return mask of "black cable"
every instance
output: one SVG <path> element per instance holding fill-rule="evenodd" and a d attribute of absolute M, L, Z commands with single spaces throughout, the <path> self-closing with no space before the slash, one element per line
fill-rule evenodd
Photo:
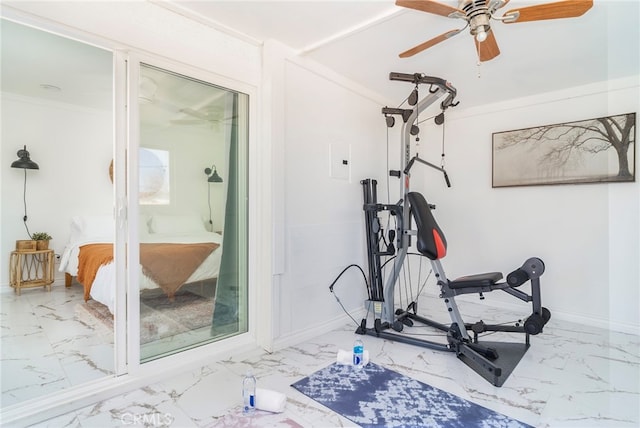
<path fill-rule="evenodd" d="M 366 275 L 362 268 L 359 265 L 355 264 L 350 264 L 350 265 L 343 269 L 342 271 L 331 284 L 329 287 L 330 292 L 334 293 L 333 292 L 333 290 L 334 286 L 344 273 L 349 269 L 353 267 L 357 267 L 360 271 L 363 277 L 367 290 L 369 287 L 369 285 L 367 280 Z"/>
<path fill-rule="evenodd" d="M 360 325 L 351 315 L 346 309 L 340 300 L 337 295 L 333 290 L 334 286 L 344 273 L 349 269 L 353 267 L 357 267 L 360 271 L 363 277 L 367 289 L 369 292 L 369 285 L 367 280 L 366 275 L 362 268 L 356 264 L 352 264 L 343 269 L 342 271 L 334 280 L 329 287 L 329 291 L 333 294 L 336 299 L 338 303 L 342 308 L 345 313 L 352 319 L 355 324 L 359 327 Z M 368 311 L 367 316 L 368 318 Z"/>
<path fill-rule="evenodd" d="M 445 169 L 445 123 L 443 123 L 442 126 L 442 133 L 441 160 L 441 168 Z M 446 178 L 446 174 L 445 172 L 445 176 Z"/>
<path fill-rule="evenodd" d="M 32 236 L 29 230 L 27 223 L 28 216 L 27 215 L 27 207 L 26 194 L 27 174 L 27 170 L 28 169 L 24 168 L 24 175 L 23 194 L 24 214 L 23 218 L 23 222 L 28 235 L 31 240 Z"/>
<path fill-rule="evenodd" d="M 387 175 L 386 179 L 387 189 L 387 202 L 389 205 L 390 201 L 390 176 L 389 171 L 390 173 L 389 166 L 389 127 L 386 127 L 387 131 L 386 136 L 386 167 Z"/>
<path fill-rule="evenodd" d="M 422 120 L 416 122 L 418 125 L 424 122 L 435 118 L 438 115 L 434 115 L 434 116 L 429 117 Z"/>
<path fill-rule="evenodd" d="M 400 108 L 405 102 L 407 102 L 411 94 L 407 96 L 396 108 Z"/>
<path fill-rule="evenodd" d="M 208 200 L 209 218 L 209 222 L 211 229 L 213 232 L 212 217 L 211 201 L 210 192 L 211 185 L 207 181 L 208 194 Z"/>
<path fill-rule="evenodd" d="M 386 144 L 386 167 L 387 175 L 386 179 L 387 195 L 387 199 L 386 203 L 391 205 L 390 192 L 390 176 L 389 171 L 390 173 L 389 164 L 389 127 L 387 127 Z M 397 227 L 397 221 L 394 216 L 389 213 L 387 214 L 386 229 L 387 231 L 391 230 L 391 219 L 393 216 L 394 222 L 394 231 Z M 385 242 L 386 245 L 386 239 Z"/>
<path fill-rule="evenodd" d="M 432 268 L 429 272 L 429 273 L 423 282 L 422 286 L 419 288 L 416 299 L 417 300 L 421 294 L 425 287 L 433 271 Z"/>
<path fill-rule="evenodd" d="M 349 316 L 357 327 L 361 326 L 360 325 L 346 309 L 340 300 L 335 293 L 332 292 L 338 303 L 346 314 Z"/>
<path fill-rule="evenodd" d="M 402 271 L 398 273 L 398 280 L 400 280 L 400 273 L 401 273 L 405 281 L 400 281 L 403 283 L 407 301 L 412 300 L 412 295 L 411 291 L 412 287 L 411 270 L 411 265 L 409 259 L 405 258 L 406 263 L 403 262 L 399 269 Z M 399 287 L 400 301 L 402 302 L 402 287 L 403 286 Z"/>
<path fill-rule="evenodd" d="M 407 257 L 411 255 L 420 257 L 420 262 L 418 275 L 418 279 L 420 279 L 422 274 L 422 265 L 423 261 L 426 257 L 420 253 L 408 252 L 405 257 L 405 260 L 397 273 L 398 283 L 399 299 L 402 304 L 403 300 L 403 285 L 407 300 L 414 302 L 417 302 L 433 272 L 431 268 L 423 282 L 419 280 L 416 288 L 417 292 L 415 296 L 413 294 L 413 289 L 412 285 L 409 259 Z M 395 255 L 385 261 L 381 266 L 381 271 L 390 262 L 399 256 Z M 401 272 L 404 279 L 403 281 L 400 280 L 400 276 Z M 407 280 L 407 270 L 409 271 L 408 276 Z"/>
<path fill-rule="evenodd" d="M 381 265 L 381 269 L 385 267 L 387 263 L 388 263 L 397 257 L 397 255 L 394 255 L 387 260 Z M 419 253 L 411 252 L 407 252 L 406 255 L 414 255 L 422 257 L 426 257 L 425 256 Z"/>

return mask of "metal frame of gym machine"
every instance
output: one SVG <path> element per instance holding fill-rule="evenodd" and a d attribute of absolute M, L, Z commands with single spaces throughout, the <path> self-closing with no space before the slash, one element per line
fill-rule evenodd
<path fill-rule="evenodd" d="M 402 199 L 396 204 L 378 204 L 377 199 L 376 180 L 368 179 L 362 180 L 367 241 L 369 277 L 369 299 L 364 303 L 368 313 L 374 313 L 374 328 L 367 327 L 367 318 L 363 319 L 355 333 L 367 335 L 441 351 L 454 352 L 462 361 L 495 386 L 502 386 L 529 347 L 529 334 L 539 334 L 550 317 L 550 312 L 541 306 L 539 277 L 544 271 L 544 263 L 538 258 L 528 259 L 522 267 L 509 274 L 507 282 L 497 283 L 493 280 L 502 278 L 501 272 L 488 283 L 461 284 L 460 290 L 449 287 L 457 281 L 449 281 L 438 258 L 430 262 L 452 323 L 447 325 L 417 315 L 417 303 L 413 302 L 405 309 L 394 310 L 394 288 L 411 244 L 411 236 L 417 235 L 417 230 L 410 230 L 411 221 L 410 188 L 410 169 L 416 162 L 442 172 L 446 183 L 450 187 L 449 177 L 444 169 L 421 159 L 417 155 L 411 158 L 411 136 L 418 133 L 415 123 L 420 113 L 441 98 L 445 97 L 440 106 L 442 112 L 436 123 L 443 124 L 445 109 L 455 106 L 456 89 L 446 80 L 417 73 L 411 74 L 391 72 L 390 80 L 412 83 L 416 86 L 409 99 L 414 108 L 406 109 L 383 107 L 382 112 L 387 119 L 395 115 L 402 117 L 402 171 L 389 171 L 390 175 L 400 178 Z M 490 325 L 480 321 L 470 325 L 464 322 L 455 301 L 455 295 L 477 293 L 483 298 L 482 293 L 500 289 L 519 299 L 533 304 L 533 313 L 525 323 L 517 322 L 513 325 Z M 412 326 L 415 321 L 445 332 L 448 343 L 438 343 L 392 332 L 388 329 L 401 332 L 405 326 Z M 478 342 L 478 334 L 485 332 L 512 332 L 525 334 L 525 343 Z M 385 249 L 379 249 L 383 232 L 377 213 L 388 210 L 396 218 L 396 229 L 389 231 L 389 240 Z M 393 266 L 383 286 L 381 257 L 394 256 Z M 417 100 L 419 84 L 429 85 L 429 93 L 421 100 Z M 530 280 L 532 296 L 515 288 Z M 387 126 L 393 126 L 393 121 L 387 120 Z M 469 335 L 468 330 L 473 331 L 473 339 Z"/>

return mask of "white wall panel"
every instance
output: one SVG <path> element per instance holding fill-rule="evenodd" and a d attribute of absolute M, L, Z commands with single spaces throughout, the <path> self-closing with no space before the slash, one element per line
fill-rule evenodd
<path fill-rule="evenodd" d="M 15 240 L 29 238 L 21 220 L 24 214 L 23 196 L 24 170 L 7 167 L 16 158 L 17 149 L 26 144 L 32 159 L 39 164 L 40 170 L 27 170 L 27 185 L 26 196 L 29 232 L 48 232 L 53 238 L 49 247 L 61 255 L 69 238 L 70 212 L 74 215 L 113 215 L 113 188 L 108 174 L 109 162 L 112 157 L 112 145 L 111 112 L 96 110 L 2 93 L 2 156 L 6 167 L 1 169 L 3 202 L 1 215 L 2 237 L 2 254 L 7 256 L 15 248 Z M 0 267 L 1 275 L 0 284 L 9 284 L 9 275 L 4 261 Z"/>
<path fill-rule="evenodd" d="M 451 279 L 466 274 L 497 270 L 507 273 L 519 266 L 529 256 L 538 256 L 546 262 L 546 273 L 541 277 L 543 305 L 548 307 L 556 317 L 636 332 L 640 325 L 639 312 L 639 250 L 637 237 L 640 220 L 638 213 L 640 183 L 587 184 L 497 188 L 491 188 L 491 169 L 492 133 L 540 125 L 560 123 L 639 111 L 638 79 L 627 79 L 578 88 L 466 111 L 454 109 L 448 116 L 446 126 L 446 149 L 447 168 L 453 184 L 451 190 L 445 187 L 436 172 L 424 172 L 420 182 L 414 179 L 414 184 L 430 202 L 437 204 L 436 216 L 446 235 L 449 245 L 448 255 L 442 262 Z M 434 160 L 440 156 L 441 130 L 433 128 L 425 154 Z M 488 294 L 486 302 L 509 303 L 519 301 L 503 293 Z"/>
<path fill-rule="evenodd" d="M 282 309 L 277 337 L 295 334 L 343 315 L 342 310 L 327 288 L 343 268 L 352 263 L 360 264 L 366 271 L 366 251 L 365 247 L 361 179 L 372 177 L 380 180 L 384 175 L 385 126 L 380 110 L 381 104 L 337 78 L 310 67 L 286 61 L 283 93 L 285 117 L 283 179 L 284 229 L 284 271 L 279 279 L 281 300 L 275 303 Z M 355 269 L 343 276 L 335 288 L 349 311 L 360 310 L 366 297 L 366 288 L 361 274 Z M 331 149 L 350 154 L 350 179 L 332 178 L 331 173 Z"/>

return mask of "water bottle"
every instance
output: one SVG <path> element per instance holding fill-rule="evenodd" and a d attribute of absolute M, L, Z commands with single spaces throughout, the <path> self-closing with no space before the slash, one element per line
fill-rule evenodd
<path fill-rule="evenodd" d="M 255 409 L 256 380 L 251 370 L 248 370 L 243 380 L 243 414 L 248 415 L 254 413 Z"/>
<path fill-rule="evenodd" d="M 364 355 L 363 357 L 364 350 L 364 345 L 361 339 L 355 339 L 353 350 L 353 364 L 355 368 L 359 369 L 363 368 L 364 362 Z"/>

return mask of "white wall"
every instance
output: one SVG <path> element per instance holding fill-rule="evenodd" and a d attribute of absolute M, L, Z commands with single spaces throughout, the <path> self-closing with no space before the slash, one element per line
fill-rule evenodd
<path fill-rule="evenodd" d="M 530 256 L 542 257 L 547 271 L 541 278 L 543 305 L 549 308 L 555 318 L 588 323 L 621 330 L 638 332 L 640 325 L 640 255 L 638 242 L 640 218 L 639 211 L 640 183 L 587 184 L 500 188 L 491 188 L 492 133 L 542 125 L 559 123 L 640 111 L 639 81 L 637 77 L 581 87 L 469 110 L 452 110 L 448 113 L 445 132 L 447 168 L 454 186 L 450 189 L 446 188 L 436 172 L 426 172 L 414 183 L 430 202 L 437 204 L 436 216 L 447 237 L 449 250 L 443 264 L 450 279 L 466 274 L 497 270 L 507 273 L 519 266 Z M 431 160 L 439 161 L 442 130 L 430 127 L 428 149 Z M 506 294 L 493 292 L 484 302 L 506 304 L 519 302 Z M 464 297 L 477 302 L 477 297 Z"/>
<path fill-rule="evenodd" d="M 360 180 L 369 177 L 380 179 L 384 177 L 385 125 L 380 110 L 383 102 L 371 92 L 315 64 L 296 57 L 283 46 L 269 42 L 265 47 L 265 72 L 270 77 L 265 90 L 273 101 L 270 105 L 271 136 L 273 149 L 274 205 L 274 305 L 273 336 L 282 343 L 296 335 L 316 329 L 328 329 L 331 322 L 345 315 L 329 290 L 329 286 L 340 272 L 351 263 L 359 264 L 366 271 L 366 254 L 362 205 L 363 199 Z M 349 312 L 361 309 L 366 298 L 366 286 L 358 269 L 350 269 L 333 288 Z M 332 150 L 348 160 L 349 166 L 345 167 L 345 178 L 331 178 L 331 154 Z"/>
<path fill-rule="evenodd" d="M 17 149 L 25 143 L 41 167 L 41 171 L 28 171 L 28 192 L 29 226 L 31 231 L 48 231 L 54 238 L 52 245 L 56 252 L 61 253 L 67 238 L 70 214 L 112 213 L 112 186 L 106 173 L 113 153 L 112 116 L 110 112 L 87 111 L 74 106 L 46 104 L 38 100 L 19 99 L 3 94 L 2 158 L 5 163 L 15 160 Z M 131 46 L 140 52 L 148 52 L 217 74 L 222 80 L 229 79 L 257 86 L 260 79 L 260 48 L 250 43 L 234 38 L 148 2 L 3 2 L 2 11 L 5 16 L 87 42 L 106 48 L 128 50 Z M 26 236 L 22 222 L 22 171 L 2 168 L 2 216 L 0 222 L 2 229 L 0 255 L 6 261 L 17 240 Z M 203 184 L 189 195 L 197 195 L 204 218 L 206 207 L 205 159 L 194 163 L 193 173 Z M 79 184 L 84 195 L 64 192 L 67 183 Z M 8 284 L 8 272 L 4 263 L 0 267 L 0 285 Z M 214 226 L 220 228 L 223 220 L 218 208 L 214 208 Z M 213 198 L 223 197 L 224 189 L 212 188 Z M 79 166 L 71 162 L 79 159 L 84 161 Z M 46 211 L 47 217 L 37 215 Z"/>
<path fill-rule="evenodd" d="M 444 263 L 450 275 L 497 269 L 507 272 L 532 254 L 542 257 L 548 266 L 542 279 L 544 304 L 557 313 L 623 327 L 638 327 L 638 240 L 625 237 L 638 237 L 638 183 L 491 189 L 491 132 L 562 122 L 638 110 L 637 79 L 634 88 L 609 94 L 606 84 L 471 110 L 453 110 L 447 115 L 447 164 L 455 187 L 445 191 L 437 178 L 428 175 L 423 191 L 438 205 L 438 216 L 450 242 L 450 254 Z M 275 85 L 262 88 L 278 99 L 264 116 L 275 115 L 272 136 L 282 137 L 282 141 L 270 141 L 274 146 L 272 166 L 274 182 L 283 186 L 275 189 L 274 227 L 275 313 L 282 312 L 272 329 L 275 337 L 299 332 L 341 312 L 326 288 L 335 275 L 350 262 L 364 262 L 360 179 L 372 176 L 383 182 L 385 131 L 379 108 L 386 103 L 328 72 L 293 61 L 282 61 L 274 77 Z M 120 43 L 256 85 L 261 85 L 261 48 L 218 32 L 147 2 L 4 2 L 9 5 Z M 350 145 L 352 162 L 351 183 L 328 178 L 329 145 L 340 148 Z M 344 278 L 356 291 L 343 297 L 353 309 L 361 299 L 358 274 L 354 271 Z M 428 138 L 422 130 L 423 151 L 438 163 L 440 143 L 427 147 Z"/>
<path fill-rule="evenodd" d="M 76 106 L 2 93 L 2 158 L 6 166 L 17 158 L 16 151 L 25 144 L 33 159 L 39 166 L 40 170 L 27 170 L 27 203 L 28 225 L 30 232 L 48 232 L 53 238 L 49 245 L 57 254 L 61 254 L 68 240 L 71 215 L 108 215 L 112 213 L 113 190 L 108 171 L 113 149 L 112 141 L 111 112 L 83 108 Z M 22 222 L 24 212 L 23 197 L 24 170 L 5 167 L 0 169 L 2 180 L 2 211 L 0 217 L 2 236 L 0 253 L 2 260 L 8 260 L 10 252 L 15 249 L 15 240 L 29 238 Z M 4 287 L 9 283 L 8 264 L 3 262 L 0 266 L 0 284 Z"/>
<path fill-rule="evenodd" d="M 228 169 L 225 150 L 229 148 L 225 145 L 224 127 L 213 128 L 205 125 L 175 126 L 145 130 L 144 124 L 141 128 L 141 146 L 169 151 L 171 167 L 171 201 L 169 205 L 140 205 L 140 213 L 148 216 L 154 213 L 174 215 L 187 214 L 199 214 L 208 228 L 209 211 L 208 204 L 208 190 L 210 193 L 212 226 L 214 231 L 222 230 L 224 221 L 225 199 Z M 224 183 L 208 183 L 204 172 L 205 168 L 209 168 L 216 163 L 218 173 L 224 178 Z"/>

